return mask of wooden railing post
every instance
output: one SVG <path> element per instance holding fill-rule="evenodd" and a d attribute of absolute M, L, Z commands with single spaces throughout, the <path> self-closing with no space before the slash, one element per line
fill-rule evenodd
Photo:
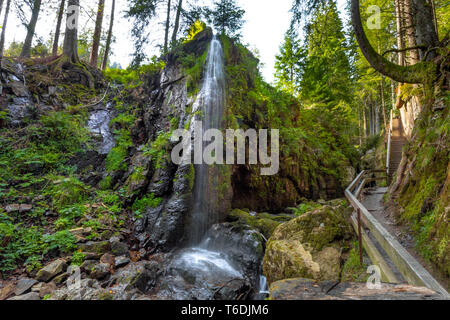
<path fill-rule="evenodd" d="M 391 110 L 390 119 L 390 123 L 388 133 L 387 151 L 386 164 L 386 171 L 388 182 L 388 186 L 390 183 L 390 178 L 389 180 L 390 172 L 390 166 L 391 148 L 392 138 L 393 114 L 393 110 Z"/>
<path fill-rule="evenodd" d="M 357 213 L 358 229 L 359 250 L 360 262 L 361 265 L 363 265 L 363 261 L 362 244 L 362 234 L 361 227 L 362 229 L 361 222 L 361 214 L 360 209 L 357 209 Z"/>

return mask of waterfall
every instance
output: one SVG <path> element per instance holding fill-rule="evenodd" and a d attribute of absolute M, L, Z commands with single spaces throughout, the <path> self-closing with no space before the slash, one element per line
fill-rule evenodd
<path fill-rule="evenodd" d="M 225 101 L 225 78 L 223 56 L 223 50 L 220 41 L 214 36 L 211 42 L 208 55 L 203 84 L 193 107 L 193 113 L 196 114 L 195 120 L 201 122 L 203 131 L 210 129 L 221 129 L 222 125 L 222 118 Z M 194 205 L 190 223 L 189 234 L 189 240 L 192 245 L 198 244 L 211 226 L 218 222 L 218 214 L 216 209 L 218 205 L 217 184 L 218 173 L 217 168 L 203 163 L 195 166 Z M 204 141 L 203 147 L 207 146 Z"/>

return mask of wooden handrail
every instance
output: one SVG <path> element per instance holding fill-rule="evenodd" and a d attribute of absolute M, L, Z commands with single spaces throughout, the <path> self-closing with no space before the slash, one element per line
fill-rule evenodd
<path fill-rule="evenodd" d="M 390 122 L 389 129 L 387 132 L 388 136 L 387 148 L 386 163 L 386 173 L 389 178 L 390 175 L 390 165 L 391 149 L 392 139 L 392 135 L 393 129 L 392 131 L 393 121 L 393 110 L 391 110 L 390 118 Z"/>
<path fill-rule="evenodd" d="M 360 244 L 363 242 L 362 230 L 362 224 L 372 233 L 377 241 L 385 251 L 408 282 L 409 284 L 417 286 L 425 286 L 441 294 L 446 299 L 450 299 L 450 295 L 422 266 L 381 224 L 364 206 L 359 200 L 359 197 L 366 184 L 375 179 L 365 178 L 366 175 L 376 173 L 373 171 L 362 171 L 346 190 L 345 195 L 348 200 L 358 214 L 359 218 L 357 222 L 357 227 Z M 386 270 L 382 273 L 389 274 L 390 270 Z"/>

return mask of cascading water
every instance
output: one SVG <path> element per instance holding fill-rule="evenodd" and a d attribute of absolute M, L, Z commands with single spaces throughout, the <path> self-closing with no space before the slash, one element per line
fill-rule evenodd
<path fill-rule="evenodd" d="M 260 262 L 260 257 L 257 252 L 260 245 L 259 237 L 253 230 L 240 230 L 239 234 L 234 232 L 230 224 L 222 223 L 219 212 L 220 206 L 217 187 L 220 180 L 218 166 L 196 162 L 195 169 L 194 204 L 190 217 L 186 234 L 189 247 L 179 250 L 172 259 L 170 266 L 170 276 L 161 286 L 166 288 L 160 294 L 167 294 L 178 299 L 210 299 L 248 296 L 251 289 L 260 287 L 260 295 L 264 300 L 267 289 L 263 278 L 259 279 L 262 283 L 258 284 L 256 267 Z M 203 151 L 209 142 L 205 143 L 198 135 L 202 135 L 209 129 L 222 129 L 222 119 L 225 103 L 225 80 L 223 50 L 220 42 L 215 36 L 211 42 L 202 87 L 193 106 L 192 112 L 195 116 L 191 121 L 190 125 L 191 137 L 194 136 L 194 142 L 190 147 L 203 146 Z M 202 130 L 197 127 L 200 122 Z"/>
<path fill-rule="evenodd" d="M 216 277 L 220 275 L 226 278 L 238 278 L 242 277 L 241 273 L 234 268 L 222 253 L 217 252 L 217 248 L 211 249 L 211 243 L 206 236 L 210 227 L 220 221 L 217 213 L 218 201 L 216 186 L 214 182 L 218 175 L 216 167 L 203 163 L 195 165 L 194 205 L 187 234 L 191 248 L 183 250 L 176 260 L 175 265 L 178 269 L 189 268 L 190 272 L 195 271 L 199 276 Z M 204 80 L 200 91 L 194 104 L 192 112 L 195 116 L 191 122 L 191 135 L 202 134 L 201 140 L 205 131 L 211 129 L 222 129 L 222 118 L 225 101 L 225 78 L 223 56 L 223 51 L 220 41 L 214 36 L 210 44 Z M 194 129 L 200 122 L 203 129 L 199 132 Z M 207 143 L 203 142 L 203 150 Z"/>
<path fill-rule="evenodd" d="M 221 129 L 222 125 L 222 118 L 225 101 L 225 76 L 223 64 L 223 50 L 220 41 L 214 36 L 213 40 L 211 41 L 203 85 L 195 103 L 193 109 L 193 113 L 197 115 L 195 120 L 202 123 L 202 137 L 204 131 L 211 129 Z M 191 245 L 196 245 L 200 243 L 210 227 L 214 224 L 219 222 L 217 213 L 218 199 L 216 187 L 213 182 L 217 177 L 217 169 L 204 163 L 195 166 L 194 206 L 189 231 L 189 240 Z M 207 146 L 204 141 L 203 147 Z"/>

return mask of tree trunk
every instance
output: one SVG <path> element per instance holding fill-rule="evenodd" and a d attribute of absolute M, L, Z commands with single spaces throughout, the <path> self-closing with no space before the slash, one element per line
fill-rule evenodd
<path fill-rule="evenodd" d="M 96 20 L 92 46 L 90 58 L 90 65 L 93 67 L 97 67 L 98 63 L 98 54 L 100 43 L 101 34 L 102 28 L 102 23 L 103 19 L 104 11 L 105 0 L 99 0 Z"/>
<path fill-rule="evenodd" d="M 60 7 L 58 12 L 57 23 L 55 33 L 52 50 L 52 56 L 56 56 L 58 51 L 58 47 L 60 34 L 62 21 L 64 12 L 65 4 L 65 0 L 61 0 L 61 2 Z"/>
<path fill-rule="evenodd" d="M 417 45 L 415 34 L 415 29 L 413 19 L 414 15 L 411 4 L 411 0 L 404 0 L 404 4 L 405 26 L 408 43 L 408 47 L 413 48 L 411 47 L 416 47 Z M 410 64 L 414 64 L 419 62 L 420 61 L 419 57 L 419 53 L 417 49 L 416 49 L 409 51 L 410 55 Z"/>
<path fill-rule="evenodd" d="M 404 46 L 403 29 L 403 17 L 402 0 L 395 0 L 396 21 L 397 39 L 397 48 L 398 50 L 402 50 L 406 47 Z M 398 52 L 398 63 L 401 67 L 405 65 L 405 56 L 404 52 Z"/>
<path fill-rule="evenodd" d="M 110 23 L 107 38 L 104 55 L 103 57 L 101 69 L 104 70 L 106 69 L 108 63 L 108 59 L 111 45 L 113 28 L 114 19 L 115 9 L 115 0 L 112 0 L 112 7 L 111 12 Z"/>
<path fill-rule="evenodd" d="M 424 45 L 427 49 L 423 50 L 423 49 L 420 50 L 421 58 L 426 58 L 427 61 L 432 61 L 436 55 L 435 50 L 431 50 L 431 48 L 435 48 L 439 42 L 438 40 L 436 27 L 434 21 L 433 7 L 431 3 L 434 0 L 412 0 L 412 9 L 414 13 L 414 17 L 413 21 L 415 26 L 416 40 L 419 45 Z M 430 50 L 426 57 L 425 56 L 427 50 Z"/>
<path fill-rule="evenodd" d="M 67 10 L 67 21 L 63 49 L 63 55 L 68 57 L 74 63 L 79 63 L 78 49 L 77 42 L 78 19 L 79 11 L 79 0 L 69 0 Z"/>
<path fill-rule="evenodd" d="M 21 57 L 30 57 L 31 51 L 32 40 L 34 36 L 35 32 L 35 28 L 37 23 L 41 5 L 42 0 L 35 0 L 33 5 L 32 14 L 29 24 L 27 26 L 27 34 L 22 48 Z"/>
<path fill-rule="evenodd" d="M 384 83 L 385 85 L 384 77 L 382 77 L 382 79 L 380 83 L 380 90 L 382 106 L 383 118 L 384 121 L 384 125 L 385 131 L 388 126 L 387 121 L 386 107 L 385 94 L 385 90 Z"/>
<path fill-rule="evenodd" d="M 6 6 L 4 18 L 2 26 L 2 29 L 0 41 L 0 57 L 4 58 L 3 57 L 3 53 L 5 41 L 5 35 L 7 24 L 10 7 L 11 0 L 8 0 Z"/>
<path fill-rule="evenodd" d="M 165 30 L 164 48 L 164 53 L 165 55 L 168 51 L 168 44 L 169 34 L 170 22 L 171 4 L 171 0 L 168 0 L 167 15 Z"/>
<path fill-rule="evenodd" d="M 172 40 L 171 41 L 173 46 L 176 43 L 177 37 L 180 21 L 181 12 L 182 10 L 183 0 L 179 0 L 176 16 L 174 28 L 172 36 Z"/>
<path fill-rule="evenodd" d="M 3 7 L 3 4 L 4 0 L 0 0 L 0 17 L 1 15 Z"/>
<path fill-rule="evenodd" d="M 434 80 L 437 73 L 437 67 L 434 63 L 428 62 L 421 62 L 412 66 L 404 67 L 405 66 L 400 66 L 389 61 L 374 50 L 369 41 L 364 31 L 361 19 L 359 0 L 352 0 L 352 4 L 351 8 L 352 14 L 352 21 L 355 33 L 355 35 L 362 53 L 373 68 L 382 74 L 398 82 L 405 83 L 427 83 L 431 80 Z M 416 1 L 425 1 L 423 0 L 413 0 Z"/>
<path fill-rule="evenodd" d="M 363 102 L 363 128 L 364 136 L 363 134 L 364 140 L 365 142 L 367 139 L 367 121 L 366 108 L 366 104 L 367 103 Z"/>

